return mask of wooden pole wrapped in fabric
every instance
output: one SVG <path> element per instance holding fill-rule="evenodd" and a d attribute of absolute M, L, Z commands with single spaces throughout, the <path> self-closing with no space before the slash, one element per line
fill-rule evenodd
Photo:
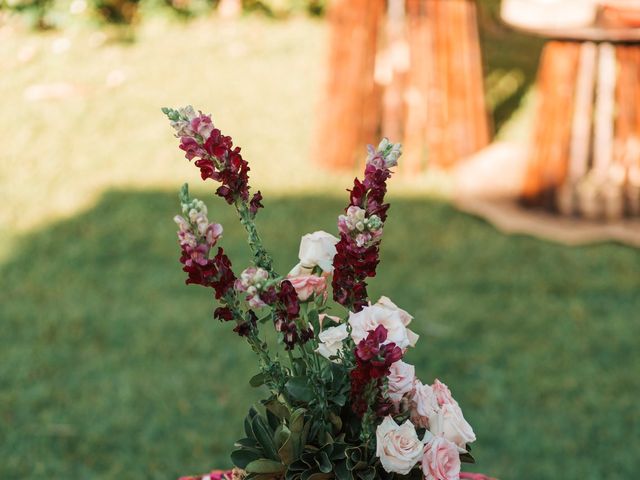
<path fill-rule="evenodd" d="M 330 46 L 329 77 L 323 101 L 317 138 L 316 156 L 323 165 L 335 168 L 350 168 L 354 166 L 354 154 L 362 144 L 370 142 L 379 132 L 403 143 L 406 158 L 401 169 L 403 173 L 416 174 L 428 166 L 450 168 L 461 158 L 478 151 L 489 143 L 488 117 L 485 109 L 482 66 L 475 0 L 391 0 L 387 2 L 375 0 L 334 0 L 330 9 Z M 377 48 L 383 39 L 381 32 L 385 4 L 389 7 L 387 45 Z M 403 63 L 408 55 L 409 65 Z M 379 77 L 374 81 L 374 71 Z"/>
<path fill-rule="evenodd" d="M 574 42 L 554 41 L 548 43 L 544 48 L 539 68 L 537 85 L 538 93 L 538 108 L 531 155 L 524 183 L 522 199 L 528 205 L 543 205 L 555 209 L 555 190 L 564 183 L 567 172 L 573 111 L 574 107 L 575 73 L 577 70 L 580 51 L 580 45 Z"/>
<path fill-rule="evenodd" d="M 405 0 L 388 0 L 388 18 L 386 28 L 386 48 L 381 51 L 376 62 L 376 75 L 378 83 L 384 87 L 382 114 L 382 136 L 392 139 L 401 139 L 404 135 L 404 121 L 406 104 L 404 98 L 409 67 L 410 63 L 409 56 L 409 48 L 406 38 Z"/>
<path fill-rule="evenodd" d="M 489 143 L 488 119 L 484 102 L 483 75 L 475 2 L 471 0 L 407 0 L 408 38 L 411 54 L 411 64 L 407 94 L 407 115 L 405 119 L 405 167 L 413 172 L 426 165 L 447 168 L 452 166 L 461 158 L 476 152 Z"/>
<path fill-rule="evenodd" d="M 381 87 L 375 83 L 374 74 L 375 62 L 381 24 L 384 14 L 385 0 L 333 0 L 330 5 L 328 15 L 330 29 L 328 69 L 326 84 L 320 108 L 318 130 L 314 154 L 317 161 L 323 165 L 332 168 L 353 168 L 364 144 L 374 143 L 378 135 L 381 123 Z"/>
<path fill-rule="evenodd" d="M 404 124 L 404 154 L 405 160 L 400 168 L 403 173 L 412 174 L 418 173 L 427 159 L 428 152 L 426 146 L 429 142 L 428 119 L 428 94 L 432 80 L 430 74 L 435 68 L 433 56 L 426 53 L 434 50 L 434 38 L 432 26 L 432 16 L 428 15 L 426 3 L 415 0 L 408 0 L 406 5 L 407 37 L 410 55 L 410 64 L 405 95 L 406 106 Z"/>

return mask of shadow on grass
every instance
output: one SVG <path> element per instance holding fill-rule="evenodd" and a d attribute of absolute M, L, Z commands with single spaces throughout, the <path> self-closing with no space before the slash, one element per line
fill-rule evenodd
<path fill-rule="evenodd" d="M 208 291 L 183 285 L 172 217 L 178 208 L 174 192 L 110 192 L 92 210 L 23 238 L 9 261 L 0 267 L 0 419 L 0 478 L 168 478 L 228 465 L 228 454 L 241 429 L 241 418 L 257 394 L 246 383 L 255 368 L 251 355 L 229 331 L 211 318 L 212 299 Z M 569 479 L 631 478 L 640 466 L 629 440 L 639 438 L 640 354 L 636 344 L 640 334 L 640 252 L 614 245 L 571 249 L 527 238 L 502 236 L 486 224 L 435 201 L 399 199 L 393 202 L 383 246 L 383 260 L 378 277 L 370 283 L 373 298 L 384 293 L 416 316 L 413 327 L 422 337 L 419 348 L 407 354 L 425 382 L 438 376 L 451 385 L 479 439 L 474 452 L 480 463 L 478 469 L 502 478 Z M 318 196 L 268 199 L 258 221 L 267 245 L 273 246 L 277 268 L 284 273 L 295 263 L 299 236 L 319 228 L 331 231 L 344 200 Z M 248 260 L 243 234 L 229 208 L 212 199 L 209 216 L 225 225 L 223 244 L 239 270 Z"/>

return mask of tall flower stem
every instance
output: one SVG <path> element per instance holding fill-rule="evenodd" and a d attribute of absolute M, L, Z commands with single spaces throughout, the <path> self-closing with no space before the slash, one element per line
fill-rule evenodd
<path fill-rule="evenodd" d="M 242 201 L 236 201 L 235 206 L 241 223 L 245 229 L 248 235 L 248 242 L 254 256 L 254 262 L 256 266 L 262 268 L 268 272 L 272 278 L 278 277 L 272 268 L 273 260 L 264 247 L 256 226 L 255 221 L 246 202 Z"/>

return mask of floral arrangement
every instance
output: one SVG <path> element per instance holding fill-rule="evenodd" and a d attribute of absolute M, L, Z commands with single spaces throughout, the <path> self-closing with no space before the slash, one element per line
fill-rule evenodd
<path fill-rule="evenodd" d="M 363 180 L 355 179 L 344 214 L 337 221 L 338 238 L 322 230 L 302 236 L 297 263 L 286 276 L 277 272 L 258 232 L 255 219 L 263 205 L 261 192 L 250 193 L 249 166 L 230 138 L 214 126 L 211 117 L 189 107 L 177 109 L 164 108 L 187 159 L 194 162 L 203 179 L 218 183 L 216 194 L 234 207 L 247 234 L 254 262 L 237 275 L 221 245 L 223 226 L 209 220 L 205 203 L 190 196 L 185 184 L 180 193 L 182 214 L 176 217 L 183 270 L 187 275 L 186 283 L 211 288 L 219 304 L 212 316 L 233 326 L 233 331 L 245 340 L 256 355 L 259 372 L 249 380 L 253 387 L 265 386 L 269 396 L 250 409 L 244 421 L 245 437 L 237 440 L 231 457 L 235 470 L 230 478 L 304 480 L 369 480 L 407 477 L 434 480 L 477 478 L 474 474 L 461 474 L 461 463 L 474 462 L 469 445 L 477 438 L 447 386 L 436 378 L 430 385 L 416 378 L 414 366 L 401 360 L 409 348 L 414 347 L 419 337 L 409 327 L 413 317 L 384 296 L 372 304 L 367 293 L 367 279 L 375 276 L 389 204 L 385 203 L 386 185 L 401 154 L 401 146 L 383 139 L 377 148 L 369 147 Z M 272 327 L 277 333 L 277 342 L 267 343 L 264 333 Z M 330 314 L 329 290 L 335 302 L 345 310 Z"/>

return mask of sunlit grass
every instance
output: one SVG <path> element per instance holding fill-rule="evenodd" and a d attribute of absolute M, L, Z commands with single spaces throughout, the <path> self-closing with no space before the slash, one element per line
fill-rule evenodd
<path fill-rule="evenodd" d="M 83 24 L 72 24 L 62 30 L 36 34 L 23 30 L 16 21 L 0 28 L 0 130 L 3 142 L 0 146 L 0 193 L 5 205 L 0 211 L 0 232 L 29 229 L 88 208 L 106 188 L 114 187 L 175 187 L 182 179 L 196 181 L 198 175 L 181 157 L 169 129 L 159 110 L 161 106 L 178 106 L 190 103 L 213 114 L 215 123 L 242 147 L 253 168 L 254 183 L 263 190 L 296 193 L 342 190 L 353 174 L 330 173 L 311 163 L 311 147 L 325 63 L 325 24 L 318 20 L 303 18 L 278 23 L 254 15 L 234 23 L 206 17 L 186 23 L 171 21 L 161 16 L 150 16 L 139 26 L 135 43 L 106 42 L 104 33 Z M 505 83 L 501 71 L 526 79 L 520 90 L 530 84 L 537 51 L 535 42 L 529 50 L 521 37 L 507 37 L 513 49 L 502 48 L 508 33 L 497 27 L 485 7 L 481 18 L 490 95 L 512 95 L 495 109 L 503 111 L 516 107 L 522 91 L 494 91 L 491 85 Z M 446 192 L 448 185 L 444 176 L 425 176 L 395 179 L 393 188 L 405 192 Z M 482 4 L 494 5 L 494 0 Z"/>
<path fill-rule="evenodd" d="M 310 139 L 320 79 L 323 36 L 321 23 L 305 20 L 278 23 L 248 19 L 234 24 L 207 19 L 184 25 L 156 20 L 143 24 L 136 44 L 101 44 L 99 32 L 77 29 L 35 36 L 3 31 L 0 63 L 3 79 L 0 120 L 3 143 L 0 149 L 0 186 L 6 207 L 0 212 L 0 221 L 12 228 L 30 227 L 90 205 L 105 188 L 112 186 L 175 186 L 181 179 L 196 180 L 197 174 L 181 156 L 159 107 L 192 104 L 212 112 L 217 125 L 241 145 L 262 188 L 299 191 L 328 185 L 333 177 L 309 166 Z M 64 98 L 33 100 L 40 86 L 63 85 L 68 91 Z M 32 57 L 21 63 L 20 56 Z M 66 50 L 55 52 L 55 45 Z"/>

